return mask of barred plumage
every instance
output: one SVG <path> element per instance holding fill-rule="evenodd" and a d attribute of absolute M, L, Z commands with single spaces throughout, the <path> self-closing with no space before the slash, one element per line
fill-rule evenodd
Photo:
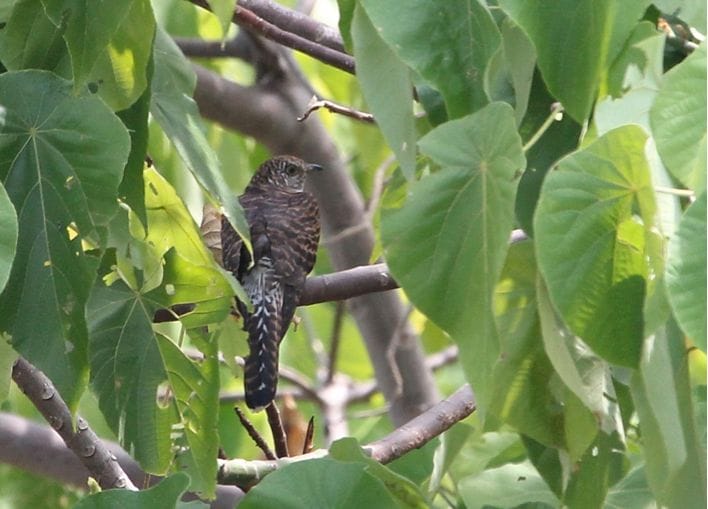
<path fill-rule="evenodd" d="M 303 288 L 306 276 L 314 266 L 320 227 L 317 203 L 304 189 L 305 175 L 307 171 L 318 167 L 291 156 L 278 156 L 262 164 L 239 199 L 249 225 L 255 261 L 252 266 L 250 256 L 241 239 L 224 217 L 221 230 L 223 266 L 234 274 L 246 291 L 253 305 L 253 312 L 249 313 L 247 307 L 237 300 L 237 307 L 244 320 L 244 329 L 248 332 L 249 354 L 246 358 L 244 384 L 247 405 L 253 409 L 260 409 L 269 405 L 274 398 L 277 385 L 279 345 L 291 321 Z"/>

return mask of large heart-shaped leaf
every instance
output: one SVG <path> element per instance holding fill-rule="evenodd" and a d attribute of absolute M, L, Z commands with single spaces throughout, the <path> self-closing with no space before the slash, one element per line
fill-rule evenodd
<path fill-rule="evenodd" d="M 587 343 L 599 354 L 611 362 L 627 366 L 637 366 L 642 341 L 643 307 L 649 270 L 647 262 L 650 252 L 647 240 L 655 220 L 655 205 L 649 170 L 643 151 L 647 136 L 639 127 L 630 125 L 610 131 L 586 148 L 563 159 L 556 170 L 546 177 L 534 219 L 538 262 L 547 285 L 552 302 L 572 331 Z"/>
<path fill-rule="evenodd" d="M 440 90 L 444 98 L 450 118 L 457 118 L 483 107 L 488 101 L 483 84 L 487 63 L 499 46 L 501 40 L 498 28 L 486 6 L 476 0 L 447 0 L 443 2 L 431 2 L 423 0 L 410 0 L 403 9 L 399 2 L 375 0 L 362 0 L 362 4 L 379 34 L 405 63 Z"/>
<path fill-rule="evenodd" d="M 94 247 L 104 247 L 105 225 L 117 209 L 117 190 L 129 152 L 129 137 L 120 120 L 96 97 L 72 95 L 72 84 L 47 71 L 18 71 L 0 75 L 0 103 L 6 107 L 6 117 L 0 140 L 0 176 L 17 211 L 20 227 L 16 256 L 8 285 L 0 298 L 0 328 L 11 332 L 15 348 L 51 377 L 65 399 L 73 406 L 82 387 L 86 364 L 86 330 L 84 308 L 98 261 L 85 253 L 82 242 Z"/>
<path fill-rule="evenodd" d="M 561 0 L 553 3 L 542 0 L 500 0 L 501 6 L 527 33 L 535 45 L 538 56 L 538 64 L 550 92 L 561 101 L 568 112 L 580 124 L 589 116 L 596 94 L 596 89 L 612 60 L 620 50 L 624 42 L 648 4 L 648 0 L 628 0 L 622 3 L 621 12 L 614 0 Z"/>
<path fill-rule="evenodd" d="M 450 333 L 459 344 L 465 369 L 480 401 L 484 399 L 492 368 L 499 352 L 492 302 L 494 289 L 501 270 L 513 221 L 514 197 L 516 188 L 515 175 L 525 164 L 512 108 L 504 103 L 493 103 L 472 115 L 440 125 L 419 141 L 420 149 L 443 168 L 414 184 L 410 195 L 402 208 L 384 213 L 382 225 L 382 237 L 390 269 L 416 306 L 441 327 Z"/>

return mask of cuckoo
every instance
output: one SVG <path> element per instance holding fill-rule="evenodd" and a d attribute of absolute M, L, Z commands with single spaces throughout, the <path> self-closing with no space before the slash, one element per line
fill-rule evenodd
<path fill-rule="evenodd" d="M 253 306 L 250 312 L 244 303 L 236 300 L 237 308 L 243 319 L 243 328 L 248 334 L 249 353 L 245 360 L 244 375 L 245 400 L 249 408 L 259 410 L 269 405 L 274 399 L 277 385 L 279 346 L 292 319 L 305 283 L 306 276 L 314 266 L 320 230 L 318 207 L 314 197 L 304 189 L 306 174 L 312 169 L 321 169 L 319 165 L 308 164 L 294 156 L 279 156 L 266 161 L 259 168 L 239 199 L 244 210 L 249 227 L 253 251 L 253 259 L 239 236 L 226 219 L 222 218 L 221 233 L 223 266 L 232 273 L 242 285 Z"/>

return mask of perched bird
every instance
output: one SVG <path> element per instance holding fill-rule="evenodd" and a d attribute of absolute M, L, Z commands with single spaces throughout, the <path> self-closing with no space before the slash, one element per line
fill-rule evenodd
<path fill-rule="evenodd" d="M 259 410 L 269 405 L 274 399 L 277 385 L 279 345 L 292 319 L 308 274 L 314 266 L 320 231 L 318 207 L 314 197 L 304 189 L 306 174 L 312 169 L 321 169 L 319 165 L 308 164 L 294 156 L 278 156 L 263 163 L 254 175 L 239 200 L 244 210 L 249 227 L 253 251 L 253 260 L 240 237 L 224 217 L 221 223 L 222 258 L 224 268 L 233 273 L 248 295 L 253 306 L 251 313 L 237 298 L 237 308 L 244 320 L 243 328 L 248 334 L 249 353 L 245 360 L 244 386 L 246 403 L 249 408 Z"/>

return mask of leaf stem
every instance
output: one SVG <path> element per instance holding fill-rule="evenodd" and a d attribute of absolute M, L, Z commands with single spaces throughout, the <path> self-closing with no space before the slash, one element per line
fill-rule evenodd
<path fill-rule="evenodd" d="M 559 102 L 554 102 L 551 107 L 551 112 L 540 127 L 527 142 L 523 147 L 524 153 L 527 153 L 538 141 L 548 129 L 554 121 L 562 119 L 558 117 L 563 113 L 563 105 Z"/>
<path fill-rule="evenodd" d="M 656 192 L 665 194 L 669 194 L 681 197 L 695 198 L 695 194 L 693 191 L 684 189 L 679 189 L 661 186 L 655 186 L 654 188 Z"/>

